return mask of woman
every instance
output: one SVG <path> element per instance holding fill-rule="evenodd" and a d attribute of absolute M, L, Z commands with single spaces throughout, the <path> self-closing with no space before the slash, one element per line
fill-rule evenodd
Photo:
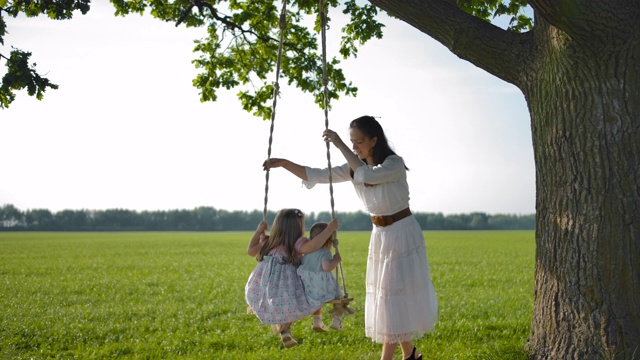
<path fill-rule="evenodd" d="M 353 152 L 333 130 L 325 130 L 323 134 L 324 140 L 333 143 L 341 152 L 348 163 L 331 169 L 332 182 L 351 181 L 359 197 L 370 214 L 374 225 L 371 235 L 366 275 L 365 332 L 374 341 L 383 344 L 381 360 L 392 359 L 399 342 L 404 359 L 422 359 L 422 354 L 418 353 L 412 341 L 432 331 L 437 320 L 437 300 L 431 280 L 424 239 L 422 230 L 409 209 L 409 192 L 404 161 L 390 147 L 380 123 L 371 116 L 363 116 L 352 121 L 350 125 L 350 136 Z M 263 165 L 271 168 L 282 167 L 303 180 L 308 189 L 319 183 L 329 183 L 329 169 L 318 169 L 296 164 L 288 160 L 272 158 Z"/>

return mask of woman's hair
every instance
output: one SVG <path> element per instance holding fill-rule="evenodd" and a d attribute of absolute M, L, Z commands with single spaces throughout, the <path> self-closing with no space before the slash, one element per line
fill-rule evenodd
<path fill-rule="evenodd" d="M 323 231 L 327 228 L 328 224 L 325 222 L 318 222 L 320 223 L 316 223 L 311 227 L 310 232 L 310 239 L 312 239 L 317 236 Z M 330 246 L 333 242 L 334 237 L 333 233 L 325 242 L 322 247 L 323 248 L 330 248 Z"/>
<path fill-rule="evenodd" d="M 362 132 L 367 137 L 372 139 L 376 136 L 377 140 L 373 150 L 373 157 L 376 164 L 382 164 L 387 157 L 391 155 L 397 155 L 391 148 L 385 135 L 382 127 L 376 119 L 372 116 L 362 116 L 351 121 L 350 128 L 355 128 Z M 409 169 L 405 166 L 407 170 Z"/>
<path fill-rule="evenodd" d="M 256 258 L 258 261 L 262 261 L 264 256 L 277 247 L 282 245 L 286 254 L 285 259 L 285 263 L 291 263 L 294 265 L 300 265 L 300 257 L 298 253 L 295 249 L 295 243 L 300 237 L 304 236 L 305 226 L 304 214 L 299 209 L 281 209 L 276 215 L 268 241 L 262 247 Z"/>

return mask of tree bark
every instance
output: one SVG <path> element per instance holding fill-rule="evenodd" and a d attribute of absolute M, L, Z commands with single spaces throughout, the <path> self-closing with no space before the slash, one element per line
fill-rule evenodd
<path fill-rule="evenodd" d="M 445 0 L 370 0 L 375 4 L 439 41 L 456 54 L 521 89 L 526 99 L 530 112 L 536 169 L 536 207 L 537 217 L 534 315 L 527 347 L 533 359 L 640 359 L 640 20 L 640 2 L 628 0 L 530 0 L 536 15 L 536 25 L 530 33 L 514 35 L 471 19 Z"/>
<path fill-rule="evenodd" d="M 531 114 L 537 185 L 536 208 L 537 212 L 535 294 L 533 321 L 528 347 L 535 359 L 640 359 L 640 97 L 639 40 L 627 41 L 612 37 L 598 40 L 577 32 L 568 34 L 539 19 L 536 25 L 536 47 L 541 55 L 536 62 L 536 75 L 522 87 Z"/>

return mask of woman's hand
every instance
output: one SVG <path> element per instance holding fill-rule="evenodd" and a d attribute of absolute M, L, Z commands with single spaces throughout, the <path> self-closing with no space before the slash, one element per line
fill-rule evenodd
<path fill-rule="evenodd" d="M 350 167 L 354 172 L 358 168 L 364 165 L 364 163 L 352 150 L 350 146 L 347 146 L 337 134 L 337 133 L 330 129 L 326 129 L 323 133 L 323 137 L 325 142 L 332 142 L 336 147 L 342 153 Z"/>
<path fill-rule="evenodd" d="M 262 166 L 265 171 L 271 168 L 284 167 L 286 163 L 289 160 L 277 158 L 271 158 L 269 159 L 264 161 Z"/>
<path fill-rule="evenodd" d="M 328 129 L 326 129 L 323 133 L 323 137 L 325 142 L 331 142 L 337 147 L 344 145 L 344 143 L 337 133 L 335 131 Z"/>
<path fill-rule="evenodd" d="M 269 169 L 281 167 L 285 169 L 293 174 L 299 178 L 306 181 L 307 179 L 306 171 L 304 166 L 294 163 L 290 160 L 279 158 L 271 158 L 264 161 L 262 166 L 264 171 L 268 171 Z"/>

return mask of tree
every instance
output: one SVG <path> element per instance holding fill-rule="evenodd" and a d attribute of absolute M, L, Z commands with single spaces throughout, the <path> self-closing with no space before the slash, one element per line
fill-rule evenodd
<path fill-rule="evenodd" d="M 23 224 L 23 215 L 14 205 L 10 204 L 6 204 L 0 207 L 0 225 L 4 227 L 8 227 L 9 228 L 19 226 Z"/>
<path fill-rule="evenodd" d="M 50 210 L 46 209 L 34 209 L 26 211 L 25 215 L 26 225 L 27 229 L 32 230 L 53 230 L 55 222 L 54 221 L 54 217 Z"/>
<path fill-rule="evenodd" d="M 534 11 L 535 27 L 524 33 L 506 31 L 467 14 L 450 1 L 388 0 L 370 1 L 440 42 L 461 58 L 516 86 L 523 92 L 530 112 L 535 157 L 537 190 L 536 206 L 537 214 L 535 289 L 534 313 L 528 348 L 534 359 L 631 359 L 640 356 L 640 244 L 640 166 L 640 22 L 640 3 L 632 1 L 529 0 Z"/>
<path fill-rule="evenodd" d="M 87 230 L 88 221 L 86 212 L 81 210 L 71 210 L 67 209 L 56 213 L 54 217 L 55 222 L 57 225 L 59 230 L 74 231 L 83 230 Z"/>
<path fill-rule="evenodd" d="M 640 232 L 638 228 L 640 216 L 640 43 L 640 2 L 629 0 L 510 0 L 370 0 L 370 4 L 354 1 L 326 0 L 329 7 L 341 7 L 351 20 L 344 28 L 340 51 L 344 57 L 357 56 L 357 46 L 382 35 L 382 24 L 374 20 L 380 8 L 438 41 L 459 57 L 520 88 L 530 110 L 536 168 L 537 194 L 535 296 L 534 313 L 528 348 L 533 359 L 628 359 L 640 355 Z M 179 0 L 172 3 L 118 0 L 113 2 L 117 15 L 150 12 L 154 17 L 183 26 L 208 26 L 209 37 L 198 41 L 195 50 L 201 56 L 193 62 L 201 71 L 193 84 L 201 90 L 202 101 L 216 100 L 216 90 L 241 87 L 240 98 L 244 109 L 264 118 L 270 117 L 271 109 L 266 105 L 275 91 L 268 78 L 273 72 L 278 52 L 279 18 L 277 5 L 268 0 L 215 2 Z M 321 57 L 318 52 L 318 9 L 316 0 L 292 0 L 286 16 L 288 25 L 283 44 L 282 75 L 288 83 L 313 94 L 317 103 L 323 104 Z M 69 18 L 74 7 L 84 12 L 88 1 L 0 1 L 0 14 L 34 16 L 43 12 L 56 19 Z M 338 99 L 341 94 L 356 95 L 357 89 L 344 78 L 336 58 L 328 63 L 329 99 Z M 509 29 L 502 29 L 485 20 L 495 15 L 508 15 L 512 20 Z M 4 78 L 0 96 L 10 99 L 17 85 L 5 86 Z M 531 6 L 535 25 L 521 13 L 522 5 Z M 5 34 L 4 22 L 0 17 L 0 41 Z M 8 75 L 17 73 L 10 65 Z"/>

